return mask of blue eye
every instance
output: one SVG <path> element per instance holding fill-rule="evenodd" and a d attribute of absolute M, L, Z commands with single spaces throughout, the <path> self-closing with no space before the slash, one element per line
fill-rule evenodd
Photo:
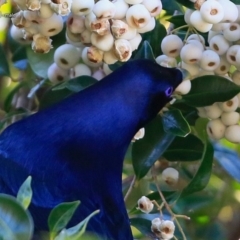
<path fill-rule="evenodd" d="M 165 90 L 165 94 L 167 97 L 171 96 L 171 95 L 173 92 L 173 87 L 170 87 Z"/>

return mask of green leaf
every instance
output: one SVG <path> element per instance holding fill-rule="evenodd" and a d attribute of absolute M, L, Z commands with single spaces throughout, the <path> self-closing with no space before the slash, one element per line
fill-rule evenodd
<path fill-rule="evenodd" d="M 68 224 L 76 210 L 80 203 L 80 201 L 73 201 L 75 202 L 63 203 L 62 203 L 56 206 L 51 212 L 48 218 L 48 224 L 50 232 L 51 238 L 52 240 L 56 236 L 58 232 L 65 228 L 67 224 Z"/>
<path fill-rule="evenodd" d="M 153 52 L 154 59 L 158 56 L 162 54 L 161 47 L 161 42 L 163 38 L 167 35 L 167 32 L 165 26 L 160 23 L 159 20 L 156 20 L 156 25 L 154 29 L 154 30 L 151 31 L 143 34 L 142 37 L 142 42 L 140 46 L 141 47 L 144 43 L 146 40 L 149 43 L 152 49 L 151 48 L 151 52 Z"/>
<path fill-rule="evenodd" d="M 118 62 L 120 61 L 117 62 L 113 64 L 108 65 L 110 69 L 110 70 L 114 71 L 120 67 L 124 65 L 122 64 L 125 64 L 125 62 Z"/>
<path fill-rule="evenodd" d="M 24 81 L 22 82 L 21 82 L 12 90 L 11 91 L 6 98 L 4 104 L 4 109 L 7 113 L 8 112 L 11 110 L 12 106 L 11 103 L 12 105 L 12 101 L 14 97 L 14 96 L 19 90 L 20 89 L 27 86 L 28 84 L 28 83 Z"/>
<path fill-rule="evenodd" d="M 190 133 L 191 131 L 191 130 L 186 120 L 183 116 L 180 110 L 174 109 L 175 110 L 170 110 L 164 113 L 163 117 L 162 115 L 163 127 L 165 132 L 175 134 L 173 135 L 184 137 Z"/>
<path fill-rule="evenodd" d="M 174 28 L 177 28 L 183 26 L 187 24 L 184 19 L 184 15 L 173 15 L 175 16 L 170 16 L 172 17 L 165 19 L 168 21 L 174 24 Z"/>
<path fill-rule="evenodd" d="M 240 86 L 238 86 L 232 82 L 228 80 L 223 77 L 218 76 L 214 76 L 210 75 L 212 76 L 206 76 L 198 77 L 191 81 L 192 85 L 191 90 L 187 95 L 183 96 L 183 101 L 187 104 L 191 106 L 198 107 L 208 106 L 216 102 L 223 102 L 228 100 L 232 98 L 240 92 Z"/>
<path fill-rule="evenodd" d="M 62 230 L 61 233 L 53 240 L 63 240 L 61 239 L 68 240 L 78 240 L 82 239 L 84 240 L 84 238 L 81 238 L 84 233 L 85 233 L 87 225 L 91 218 L 96 215 L 100 212 L 100 210 L 96 210 L 87 217 L 85 219 L 75 226 L 71 228 Z M 64 235 L 64 239 L 63 237 Z"/>
<path fill-rule="evenodd" d="M 74 93 L 73 92 L 65 88 L 61 90 L 55 91 L 51 90 L 53 89 L 51 87 L 43 96 L 41 100 L 40 101 L 40 106 L 39 108 L 40 110 L 48 107 L 59 102 L 65 98 L 70 96 Z"/>
<path fill-rule="evenodd" d="M 24 46 L 19 46 L 14 52 L 12 57 L 12 61 L 15 62 L 25 59 L 27 59 L 26 47 Z"/>
<path fill-rule="evenodd" d="M 140 48 L 137 51 L 134 57 L 134 59 L 145 59 L 154 60 L 155 62 L 155 58 L 154 56 L 153 51 L 148 41 L 146 39 L 142 44 Z"/>
<path fill-rule="evenodd" d="M 180 137 L 176 137 L 165 152 L 164 152 L 163 156 L 169 161 L 195 161 L 201 159 L 203 151 L 204 151 L 204 146 L 201 140 L 195 136 L 191 134 L 188 135 L 188 136 L 184 138 Z"/>
<path fill-rule="evenodd" d="M 60 84 L 56 86 L 52 89 L 53 91 L 58 90 L 60 90 L 66 88 L 71 91 L 76 92 L 78 92 L 98 82 L 95 78 L 88 76 L 81 76 L 76 78 L 75 78 Z"/>
<path fill-rule="evenodd" d="M 137 141 L 133 144 L 132 153 L 132 158 L 133 166 L 137 179 L 140 179 L 144 177 L 158 158 L 161 156 L 171 143 L 175 137 L 172 133 L 166 133 L 163 128 L 162 121 L 162 117 L 158 116 L 148 124 L 145 128 L 145 134 L 144 138 Z"/>
<path fill-rule="evenodd" d="M 25 211 L 21 204 L 19 204 L 15 198 L 11 196 L 4 194 L 0 194 L 0 239 L 7 240 L 29 240 L 32 238 L 34 226 L 33 227 L 33 222 L 32 218 L 28 212 L 29 211 Z"/>
<path fill-rule="evenodd" d="M 186 7 L 192 9 L 196 9 L 194 7 L 194 3 L 188 0 L 177 0 L 175 1 L 182 5 Z"/>
<path fill-rule="evenodd" d="M 130 221 L 131 225 L 138 229 L 143 235 L 151 237 L 154 239 L 157 237 L 152 233 L 151 228 L 151 221 L 143 218 L 139 218 L 135 217 L 137 218 L 131 218 Z"/>
<path fill-rule="evenodd" d="M 181 5 L 180 5 L 174 0 L 161 0 L 163 7 L 163 9 L 167 11 L 168 13 L 168 14 L 172 15 L 175 11 L 179 11 L 183 12 L 184 10 Z"/>
<path fill-rule="evenodd" d="M 27 52 L 27 57 L 29 61 L 30 66 L 33 72 L 38 76 L 43 78 L 47 78 L 47 72 L 49 67 L 53 62 L 53 57 L 55 49 L 51 49 L 48 53 L 44 54 L 39 53 L 35 53 L 30 46 L 26 48 Z"/>
<path fill-rule="evenodd" d="M 24 182 L 21 186 L 17 194 L 17 201 L 25 208 L 23 209 L 27 209 L 29 206 L 31 202 L 32 196 L 33 192 L 32 194 L 31 183 L 32 178 L 30 175 Z"/>
<path fill-rule="evenodd" d="M 5 57 L 7 56 L 2 45 L 0 43 L 0 57 L 1 55 L 0 62 L 0 76 L 10 76 L 10 72 L 7 58 Z"/>
<path fill-rule="evenodd" d="M 179 197 L 180 198 L 185 197 L 195 192 L 203 190 L 207 185 L 209 181 L 211 174 L 213 161 L 214 155 L 214 150 L 212 145 L 207 138 L 206 133 L 205 134 L 206 139 L 205 141 L 204 152 L 202 158 L 201 163 L 198 170 L 193 178 L 187 186 L 182 191 Z"/>

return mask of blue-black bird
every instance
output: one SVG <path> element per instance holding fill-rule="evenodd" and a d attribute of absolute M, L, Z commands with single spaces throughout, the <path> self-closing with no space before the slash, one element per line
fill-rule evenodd
<path fill-rule="evenodd" d="M 151 60 L 135 60 L 127 63 L 94 85 L 52 106 L 13 124 L 6 129 L 0 136 L 0 192 L 9 194 L 16 195 L 20 186 L 28 176 L 32 176 L 33 199 L 30 208 L 37 229 L 47 229 L 47 218 L 52 208 L 60 203 L 80 200 L 81 203 L 73 218 L 72 225 L 78 223 L 95 210 L 100 209 L 100 213 L 91 219 L 88 226 L 88 230 L 97 233 L 105 239 L 120 240 L 133 240 L 129 219 L 126 211 L 122 193 L 122 171 L 124 155 L 135 133 L 147 123 L 154 118 L 163 106 L 171 100 L 171 95 L 174 90 L 182 81 L 182 74 L 180 70 L 161 67 Z"/>

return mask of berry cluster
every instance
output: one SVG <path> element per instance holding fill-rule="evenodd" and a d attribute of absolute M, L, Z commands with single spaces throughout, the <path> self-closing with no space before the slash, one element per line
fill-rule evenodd
<path fill-rule="evenodd" d="M 207 75 L 220 75 L 240 86 L 240 13 L 239 15 L 240 7 L 228 0 L 198 0 L 194 1 L 196 10 L 187 9 L 185 13 L 184 18 L 190 30 L 196 29 L 203 33 L 208 32 L 208 40 L 209 46 L 206 46 L 205 39 L 199 34 L 192 34 L 186 37 L 183 42 L 177 35 L 171 34 L 165 37 L 161 44 L 163 55 L 157 57 L 156 60 L 161 66 L 174 67 L 179 66 L 188 71 L 190 75 L 190 79 L 183 82 L 176 90 L 177 93 L 184 94 L 188 93 L 191 88 L 191 80 L 197 77 Z M 240 107 L 240 93 L 237 96 L 225 102 L 214 103 L 212 106 L 203 107 L 198 109 L 199 116 L 210 120 L 207 126 L 207 133 L 211 139 L 218 140 L 224 137 L 234 143 L 240 143 L 240 135 L 239 114 L 236 109 Z M 180 58 L 180 63 L 175 59 Z"/>
<path fill-rule="evenodd" d="M 174 236 L 175 226 L 173 221 L 167 220 L 163 220 L 161 215 L 161 219 L 159 218 L 155 218 L 152 220 L 151 231 L 160 239 L 166 239 L 164 240 L 172 239 Z M 137 205 L 138 205 L 137 209 L 138 209 L 144 213 L 149 213 L 154 209 L 154 203 L 161 212 L 161 207 L 158 205 L 156 201 L 152 201 L 148 198 L 145 196 L 143 196 L 138 200 Z M 179 176 L 179 172 L 176 169 L 169 167 L 162 172 L 162 178 L 167 184 L 171 186 L 175 185 L 178 181 Z"/>
<path fill-rule="evenodd" d="M 14 0 L 21 10 L 12 19 L 13 25 L 11 29 L 11 36 L 17 41 L 21 43 L 32 43 L 33 50 L 38 53 L 48 53 L 52 47 L 50 37 L 56 35 L 62 30 L 64 25 L 62 16 L 67 16 L 66 27 L 66 36 L 67 44 L 63 45 L 56 49 L 54 56 L 54 63 L 49 67 L 48 74 L 49 80 L 55 83 L 74 77 L 85 75 L 92 75 L 99 80 L 110 72 L 106 64 L 112 64 L 118 61 L 124 62 L 130 59 L 133 51 L 137 49 L 142 39 L 141 34 L 153 30 L 155 26 L 155 16 L 159 15 L 162 9 L 162 5 L 161 0 L 116 0 L 112 1 L 106 0 L 101 0 L 97 1 L 91 0 L 58 0 L 56 4 L 49 0 L 42 1 L 36 0 Z M 99 70 L 95 72 L 96 69 L 104 64 L 103 71 Z M 79 64 L 81 59 L 83 63 Z"/>

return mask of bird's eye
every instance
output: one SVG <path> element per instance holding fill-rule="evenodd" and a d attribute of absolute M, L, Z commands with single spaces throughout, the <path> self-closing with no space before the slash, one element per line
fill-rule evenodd
<path fill-rule="evenodd" d="M 165 94 L 167 97 L 171 96 L 171 95 L 173 92 L 173 87 L 170 87 L 165 90 Z"/>

